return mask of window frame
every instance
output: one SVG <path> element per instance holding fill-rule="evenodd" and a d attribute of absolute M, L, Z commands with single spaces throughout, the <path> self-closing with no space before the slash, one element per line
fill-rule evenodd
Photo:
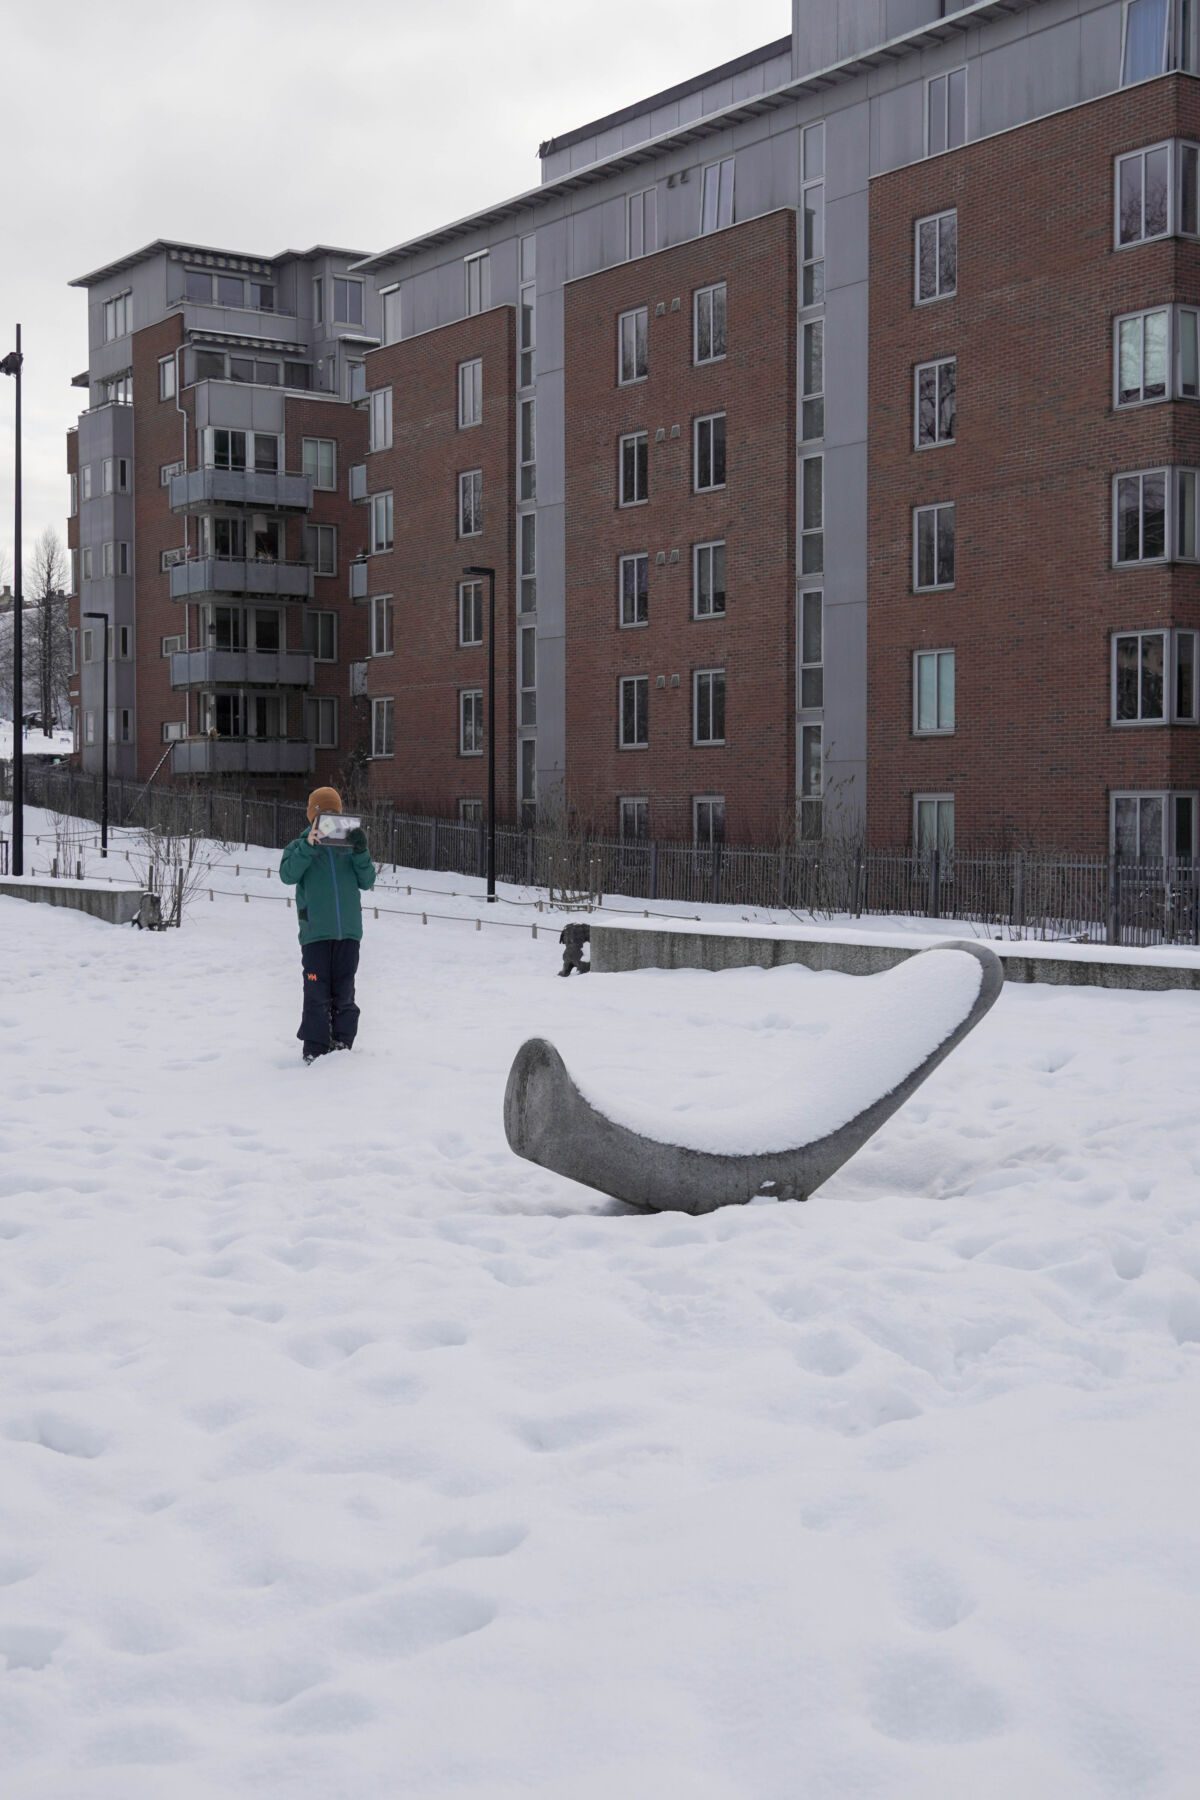
<path fill-rule="evenodd" d="M 796 699 L 797 711 L 801 716 L 824 712 L 823 688 L 825 623 L 823 587 L 806 587 L 802 584 L 797 597 L 797 633 L 796 664 L 797 680 Z M 809 602 L 815 603 L 818 619 L 819 658 L 813 659 L 807 655 L 807 636 L 805 626 L 806 607 Z M 814 675 L 814 685 L 819 692 L 819 698 L 805 698 L 805 675 Z"/>
<path fill-rule="evenodd" d="M 458 416 L 457 429 L 471 429 L 482 425 L 483 419 L 482 388 L 482 356 L 460 360 L 457 370 Z"/>
<path fill-rule="evenodd" d="M 336 577 L 338 570 L 338 530 L 336 525 L 306 520 L 304 527 L 306 558 L 316 577 Z M 325 566 L 315 549 L 320 543 L 328 543 L 331 547 L 330 566 Z"/>
<path fill-rule="evenodd" d="M 728 155 L 702 167 L 700 201 L 701 215 L 699 235 L 703 236 L 730 227 L 736 222 L 735 185 L 735 155 Z"/>
<path fill-rule="evenodd" d="M 394 728 L 395 701 L 393 696 L 371 696 L 371 760 L 393 760 L 395 753 Z"/>
<path fill-rule="evenodd" d="M 698 621 L 707 621 L 726 618 L 728 605 L 727 540 L 723 538 L 698 542 L 693 545 L 692 564 L 692 619 Z M 708 605 L 702 606 L 702 587 L 701 570 L 705 552 L 708 553 L 709 581 Z M 717 591 L 714 568 L 716 550 L 721 552 L 721 569 L 722 579 L 720 589 L 721 602 L 719 607 L 714 604 Z"/>
<path fill-rule="evenodd" d="M 618 680 L 618 750 L 625 751 L 636 751 L 649 749 L 649 688 L 650 678 L 648 674 L 621 675 Z M 626 693 L 630 689 L 633 694 L 633 737 L 626 737 Z M 637 737 L 640 711 L 644 728 L 644 736 Z"/>
<path fill-rule="evenodd" d="M 693 849 L 711 852 L 725 844 L 725 795 L 709 794 L 692 795 Z M 708 808 L 710 829 L 705 837 L 700 836 L 700 808 Z M 717 824 L 717 812 L 719 808 L 719 831 L 712 828 Z"/>
<path fill-rule="evenodd" d="M 368 452 L 373 453 L 393 448 L 393 421 L 392 386 L 388 386 L 370 390 L 368 394 L 368 413 L 369 433 Z"/>
<path fill-rule="evenodd" d="M 394 549 L 394 506 L 392 490 L 381 490 L 369 496 L 370 536 L 370 554 L 390 554 Z M 384 530 L 380 530 L 381 516 L 386 523 Z"/>
<path fill-rule="evenodd" d="M 482 687 L 471 687 L 458 690 L 458 755 L 464 758 L 482 757 L 485 749 L 485 727 L 483 701 L 484 691 Z M 470 747 L 470 740 L 475 740 L 475 747 Z"/>
<path fill-rule="evenodd" d="M 401 288 L 399 284 L 394 284 L 380 291 L 381 313 L 381 333 L 382 343 L 385 347 L 401 340 L 402 334 L 402 309 Z M 394 323 L 395 330 L 390 329 Z"/>
<path fill-rule="evenodd" d="M 912 652 L 912 733 L 914 737 L 941 737 L 954 735 L 956 728 L 956 653 L 953 646 L 933 649 L 920 648 Z M 932 725 L 921 725 L 920 674 L 922 661 L 933 659 L 934 697 L 934 712 L 936 723 Z M 951 677 L 950 724 L 942 723 L 942 665 L 945 658 L 950 658 Z"/>
<path fill-rule="evenodd" d="M 649 434 L 646 429 L 619 435 L 618 444 L 618 506 L 623 508 L 648 504 L 649 496 Z M 633 446 L 634 497 L 627 499 L 625 491 L 625 448 L 627 444 Z M 638 451 L 639 443 L 644 453 L 641 460 L 645 475 L 645 491 L 637 495 Z"/>
<path fill-rule="evenodd" d="M 311 636 L 315 643 L 308 651 L 315 663 L 326 665 L 338 663 L 339 613 L 332 609 L 312 609 L 304 612 L 306 636 Z M 324 622 L 328 622 L 331 641 L 331 654 L 327 656 L 320 653 Z"/>
<path fill-rule="evenodd" d="M 1110 634 L 1110 725 L 1120 731 L 1160 728 L 1164 726 L 1194 726 L 1200 723 L 1200 633 L 1195 628 L 1160 627 L 1113 630 Z M 1157 717 L 1144 715 L 1142 693 L 1143 662 L 1141 652 L 1141 640 L 1156 637 L 1163 640 L 1162 682 L 1163 688 L 1163 712 Z M 1119 644 L 1134 639 L 1138 644 L 1138 714 L 1131 718 L 1118 717 Z M 1181 653 L 1186 643 L 1190 651 L 1190 697 L 1186 710 L 1180 706 L 1180 681 L 1183 670 Z"/>
<path fill-rule="evenodd" d="M 464 281 L 464 317 L 476 316 L 491 309 L 491 276 L 490 251 L 486 249 L 463 257 Z"/>
<path fill-rule="evenodd" d="M 727 455 L 727 414 L 725 410 L 697 416 L 693 421 L 693 494 L 718 492 L 726 487 L 728 470 Z M 701 485 L 701 440 L 703 427 L 708 427 L 708 458 L 710 475 L 716 472 L 718 439 L 720 452 L 721 478 Z M 717 432 L 718 421 L 721 428 Z"/>
<path fill-rule="evenodd" d="M 800 329 L 800 442 L 815 442 L 824 438 L 825 361 L 824 350 L 825 318 L 821 315 L 804 321 Z M 810 349 L 811 345 L 819 346 L 814 356 Z"/>
<path fill-rule="evenodd" d="M 925 125 L 924 138 L 926 158 L 946 153 L 965 146 L 969 141 L 969 102 L 967 64 L 962 64 L 927 78 L 925 84 Z M 962 137 L 951 142 L 952 102 L 953 84 L 957 78 L 961 78 Z M 935 97 L 934 90 L 940 83 L 945 83 L 945 93 L 941 105 L 941 134 L 944 140 L 935 147 L 934 140 Z"/>
<path fill-rule="evenodd" d="M 914 304 L 920 306 L 933 305 L 957 295 L 958 245 L 957 239 L 958 209 L 954 207 L 917 218 L 914 225 Z M 921 294 L 922 263 L 921 258 L 921 243 L 922 229 L 931 226 L 936 230 L 935 247 L 936 291 L 930 294 Z M 947 221 L 953 221 L 954 233 L 954 286 L 945 288 L 941 286 L 942 266 L 942 230 Z"/>
<path fill-rule="evenodd" d="M 1112 403 L 1114 411 L 1128 411 L 1172 401 L 1200 400 L 1200 307 L 1181 303 L 1161 303 L 1114 316 L 1112 345 L 1113 367 Z M 1165 377 L 1162 394 L 1146 394 L 1145 320 L 1162 315 L 1166 319 Z M 1140 362 L 1141 366 L 1140 390 L 1135 398 L 1122 398 L 1122 344 L 1123 328 L 1135 323 L 1141 326 Z M 1192 351 L 1192 378 L 1190 389 L 1183 372 L 1185 349 L 1190 334 Z"/>
<path fill-rule="evenodd" d="M 704 367 L 726 359 L 728 338 L 728 282 L 724 279 L 693 290 L 693 367 Z M 709 355 L 702 355 L 700 345 L 701 317 L 701 304 L 707 300 L 709 316 L 708 328 L 710 351 Z M 712 348 L 717 338 L 718 295 L 720 299 L 719 309 L 721 318 L 721 350 Z"/>
<path fill-rule="evenodd" d="M 822 305 L 824 300 L 825 218 L 825 121 L 819 120 L 803 128 L 801 139 L 801 193 L 800 218 L 801 309 Z M 813 148 L 810 160 L 810 140 Z"/>
<path fill-rule="evenodd" d="M 618 628 L 623 630 L 644 629 L 649 625 L 649 603 L 648 590 L 649 552 L 622 553 L 618 558 Z M 633 595 L 626 595 L 626 569 L 631 566 L 634 572 Z M 626 599 L 632 599 L 633 617 L 626 617 Z M 645 578 L 640 584 L 638 578 L 639 567 Z M 640 607 L 644 609 L 641 616 L 637 616 Z"/>
<path fill-rule="evenodd" d="M 458 611 L 457 626 L 457 643 L 459 648 L 482 648 L 484 644 L 483 583 L 481 579 L 471 578 L 458 581 L 457 586 Z M 465 628 L 468 606 L 474 616 L 477 610 L 477 635 L 467 635 Z"/>
<path fill-rule="evenodd" d="M 912 841 L 914 852 L 919 855 L 923 853 L 920 832 L 920 807 L 924 804 L 934 804 L 934 830 L 935 844 L 930 848 L 937 848 L 940 854 L 954 854 L 956 823 L 954 791 L 939 790 L 915 792 L 912 797 Z M 950 810 L 950 824 L 949 842 L 944 845 L 941 825 L 942 809 L 948 806 Z"/>
<path fill-rule="evenodd" d="M 394 655 L 394 596 L 390 593 L 371 595 L 368 604 L 368 655 L 371 660 Z"/>
<path fill-rule="evenodd" d="M 163 402 L 176 399 L 177 390 L 177 369 L 175 352 L 158 359 L 159 383 L 159 401 Z"/>
<path fill-rule="evenodd" d="M 458 504 L 457 512 L 458 538 L 462 540 L 480 536 L 483 532 L 483 471 L 481 467 L 457 472 Z"/>
<path fill-rule="evenodd" d="M 726 725 L 726 698 L 727 686 L 725 665 L 701 668 L 692 670 L 692 748 L 723 748 L 727 742 Z M 700 730 L 701 687 L 706 681 L 708 685 L 708 706 L 710 735 L 702 738 Z M 717 680 L 719 680 L 721 735 L 715 735 L 712 731 L 716 709 Z"/>
<path fill-rule="evenodd" d="M 1148 243 L 1161 242 L 1172 237 L 1181 237 L 1193 241 L 1200 237 L 1200 141 L 1183 136 L 1157 140 L 1113 157 L 1113 249 L 1123 251 L 1133 250 Z M 1167 171 L 1165 229 L 1151 234 L 1145 232 L 1146 190 L 1145 159 L 1158 153 L 1166 153 Z M 1141 228 L 1136 236 L 1123 239 L 1121 210 L 1123 166 L 1135 160 L 1141 164 L 1140 191 Z M 1191 224 L 1184 219 L 1185 199 L 1196 216 Z M 1192 160 L 1190 175 L 1185 172 L 1185 157 Z"/>
<path fill-rule="evenodd" d="M 1117 845 L 1117 809 L 1119 801 L 1138 801 L 1138 848 L 1133 861 L 1137 864 L 1170 860 L 1178 856 L 1179 821 L 1178 816 L 1181 806 L 1186 806 L 1190 814 L 1189 831 L 1193 848 L 1190 860 L 1195 861 L 1197 857 L 1197 807 L 1200 797 L 1194 789 L 1149 789 L 1141 790 L 1120 788 L 1109 791 L 1109 851 L 1115 860 L 1122 862 Z M 1158 853 L 1153 856 L 1144 856 L 1141 845 L 1141 801 L 1158 800 L 1162 807 L 1162 826 Z"/>
<path fill-rule="evenodd" d="M 911 576 L 913 593 L 952 591 L 956 584 L 956 501 L 929 502 L 912 508 L 912 563 Z M 921 516 L 933 514 L 933 561 L 935 580 L 923 583 L 920 578 L 921 550 Z M 950 538 L 950 557 L 951 573 L 948 582 L 935 579 L 940 565 L 939 547 L 941 534 L 941 515 L 947 512 L 951 515 Z"/>
<path fill-rule="evenodd" d="M 643 256 L 657 253 L 658 247 L 657 184 L 626 196 L 626 260 L 634 260 Z M 654 241 L 652 248 L 648 241 L 652 234 Z M 652 220 L 653 232 L 647 229 Z"/>
<path fill-rule="evenodd" d="M 338 697 L 325 695 L 305 695 L 305 724 L 308 741 L 317 749 L 337 749 L 339 740 L 339 716 Z M 332 720 L 331 735 L 322 735 L 321 718 L 327 709 Z M 317 719 L 317 729 L 313 730 L 313 708 Z"/>
<path fill-rule="evenodd" d="M 622 387 L 635 385 L 648 380 L 648 351 L 649 309 L 646 304 L 622 311 L 617 317 L 617 385 Z M 639 320 L 641 324 L 640 339 L 638 327 Z"/>
<path fill-rule="evenodd" d="M 338 445 L 337 438 L 303 437 L 301 441 L 302 461 L 302 471 L 311 480 L 314 491 L 337 492 L 337 455 Z M 322 449 L 328 446 L 331 479 L 327 482 L 320 479 L 322 459 Z M 312 459 L 315 471 L 310 474 L 307 464 L 310 459 L 308 449 L 310 445 L 315 447 Z"/>
<path fill-rule="evenodd" d="M 802 576 L 823 575 L 824 510 L 823 453 L 819 451 L 799 458 L 798 474 L 801 553 L 800 560 L 800 572 Z M 817 509 L 820 515 L 817 524 L 810 523 L 808 470 L 814 464 L 817 468 Z"/>
<path fill-rule="evenodd" d="M 332 288 L 332 324 L 354 326 L 363 329 L 365 321 L 365 282 L 361 279 L 345 274 L 339 275 L 335 274 L 331 276 Z M 342 312 L 339 308 L 339 289 L 343 289 L 347 297 L 351 294 L 352 290 L 357 290 L 358 317 L 354 317 L 352 311 Z"/>
<path fill-rule="evenodd" d="M 1178 465 L 1160 466 L 1134 470 L 1122 470 L 1113 475 L 1111 483 L 1112 526 L 1111 531 L 1112 568 L 1121 570 L 1200 561 L 1200 523 L 1197 518 L 1200 499 L 1200 470 Z M 1120 559 L 1120 483 L 1138 479 L 1143 496 L 1145 480 L 1153 476 L 1162 476 L 1164 480 L 1164 549 L 1161 555 Z M 1139 500 L 1139 543 L 1145 543 L 1145 504 Z M 1190 551 L 1180 547 L 1181 533 L 1189 525 L 1194 543 Z M 1180 494 L 1185 483 L 1191 487 L 1190 507 L 1180 507 Z"/>
<path fill-rule="evenodd" d="M 1162 0 L 1163 10 L 1163 34 L 1160 49 L 1160 66 L 1150 74 L 1139 76 L 1132 80 L 1127 78 L 1126 67 L 1129 50 L 1129 32 L 1134 6 L 1145 0 L 1126 0 L 1123 7 L 1118 91 L 1158 78 L 1178 66 L 1174 54 L 1176 34 L 1176 11 L 1175 0 Z"/>
<path fill-rule="evenodd" d="M 914 365 L 913 378 L 913 446 L 919 451 L 935 450 L 953 446 L 957 441 L 957 354 L 934 358 Z M 934 424 L 934 436 L 927 440 L 922 441 L 921 392 L 921 376 L 929 371 L 935 371 Z M 954 408 L 952 433 L 946 437 L 941 434 L 942 392 L 941 370 L 952 367 L 954 374 Z"/>

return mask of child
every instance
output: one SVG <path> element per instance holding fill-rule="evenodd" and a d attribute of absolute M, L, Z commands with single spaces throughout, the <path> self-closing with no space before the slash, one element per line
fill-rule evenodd
<path fill-rule="evenodd" d="M 360 890 L 373 888 L 376 874 L 361 826 L 350 833 L 345 843 L 327 843 L 317 837 L 317 821 L 322 813 L 342 813 L 342 801 L 336 790 L 324 786 L 311 793 L 306 810 L 311 828 L 288 845 L 281 858 L 280 875 L 282 882 L 295 886 L 304 982 L 303 1015 L 297 1035 L 302 1041 L 305 1065 L 332 1050 L 349 1050 L 354 1042 L 360 1014 L 355 1001 L 355 983 L 362 933 Z"/>

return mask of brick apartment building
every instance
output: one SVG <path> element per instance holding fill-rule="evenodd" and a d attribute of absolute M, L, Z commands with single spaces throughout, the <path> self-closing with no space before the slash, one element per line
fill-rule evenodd
<path fill-rule="evenodd" d="M 487 734 L 494 727 L 502 817 L 571 810 L 604 833 L 758 841 L 865 827 L 875 843 L 1033 844 L 1149 855 L 1195 853 L 1200 769 L 1196 539 L 1200 381 L 1200 7 L 1177 0 L 793 0 L 791 35 L 542 145 L 540 186 L 372 256 L 322 248 L 261 259 L 163 241 L 88 276 L 90 406 L 69 441 L 79 641 L 78 725 L 83 766 L 98 766 L 99 638 L 79 612 L 102 610 L 114 621 L 113 766 L 119 773 L 243 780 L 268 791 L 354 776 L 395 804 L 475 818 L 483 805 Z M 498 706 L 486 717 L 488 575 L 495 575 Z"/>

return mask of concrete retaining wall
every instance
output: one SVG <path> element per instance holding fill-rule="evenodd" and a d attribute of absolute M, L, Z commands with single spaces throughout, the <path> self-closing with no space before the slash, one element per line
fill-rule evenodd
<path fill-rule="evenodd" d="M 721 970 L 749 966 L 769 968 L 790 964 L 857 975 L 872 975 L 886 971 L 937 942 L 968 941 L 949 930 L 943 939 L 927 936 L 903 941 L 862 937 L 741 935 L 734 931 L 592 923 L 590 931 L 592 969 L 598 972 L 618 972 L 644 968 Z M 1098 952 L 1094 947 L 991 942 L 987 944 L 1000 958 L 1007 981 L 1154 991 L 1177 989 L 1200 990 L 1200 952 Z"/>
<path fill-rule="evenodd" d="M 141 889 L 92 886 L 82 883 L 72 883 L 20 878 L 0 879 L 0 895 L 75 909 L 114 924 L 130 924 L 138 913 L 143 897 Z"/>

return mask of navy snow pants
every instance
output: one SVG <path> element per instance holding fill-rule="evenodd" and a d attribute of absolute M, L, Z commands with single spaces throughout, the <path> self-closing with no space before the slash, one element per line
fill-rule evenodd
<path fill-rule="evenodd" d="M 296 1036 L 303 1041 L 306 1054 L 320 1055 L 330 1051 L 332 1041 L 349 1047 L 355 1040 L 360 1014 L 355 1001 L 355 977 L 359 962 L 360 944 L 355 938 L 313 942 L 302 947 L 304 997 L 302 1020 Z"/>

